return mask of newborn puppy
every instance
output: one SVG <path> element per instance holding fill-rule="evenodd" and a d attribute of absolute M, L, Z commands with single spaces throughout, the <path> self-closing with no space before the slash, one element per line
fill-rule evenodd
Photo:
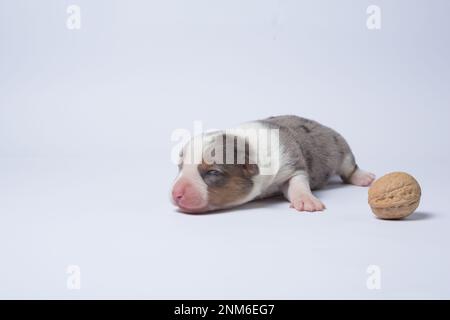
<path fill-rule="evenodd" d="M 282 194 L 290 201 L 292 207 L 299 211 L 321 211 L 325 209 L 324 204 L 312 194 L 311 190 L 323 187 L 332 175 L 339 175 L 344 182 L 360 186 L 369 186 L 374 179 L 374 175 L 358 168 L 353 153 L 344 138 L 337 132 L 312 120 L 289 115 L 273 117 L 262 120 L 246 123 L 230 130 L 208 133 L 192 138 L 181 150 L 179 162 L 179 173 L 172 190 L 172 201 L 182 212 L 198 213 L 237 206 L 256 199 Z"/>

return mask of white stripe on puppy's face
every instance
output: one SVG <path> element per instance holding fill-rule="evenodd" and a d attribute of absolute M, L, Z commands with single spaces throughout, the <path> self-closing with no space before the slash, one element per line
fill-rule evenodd
<path fill-rule="evenodd" d="M 180 171 L 172 190 L 172 200 L 182 211 L 189 212 L 203 212 L 208 210 L 208 193 L 207 186 L 200 175 L 198 169 L 198 161 L 202 162 L 202 145 L 198 138 L 194 138 L 183 148 L 182 161 L 180 165 Z"/>

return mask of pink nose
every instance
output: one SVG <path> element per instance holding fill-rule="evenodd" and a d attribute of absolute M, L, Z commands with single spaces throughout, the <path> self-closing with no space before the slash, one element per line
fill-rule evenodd
<path fill-rule="evenodd" d="M 172 192 L 172 196 L 175 203 L 177 203 L 181 200 L 183 199 L 185 192 L 185 187 L 183 186 L 179 186 L 181 187 L 175 187 Z"/>
<path fill-rule="evenodd" d="M 202 197 L 199 191 L 192 184 L 185 180 L 181 180 L 174 184 L 172 191 L 172 197 L 174 204 L 184 211 L 189 212 L 199 212 L 205 209 L 207 204 L 205 200 Z"/>

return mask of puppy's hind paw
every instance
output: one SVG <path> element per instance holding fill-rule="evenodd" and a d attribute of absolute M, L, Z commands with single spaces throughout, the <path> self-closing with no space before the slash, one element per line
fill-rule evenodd
<path fill-rule="evenodd" d="M 357 186 L 364 186 L 362 187 L 370 186 L 371 184 L 375 179 L 375 175 L 372 173 L 359 169 L 357 169 L 352 175 L 349 180 L 350 183 Z"/>

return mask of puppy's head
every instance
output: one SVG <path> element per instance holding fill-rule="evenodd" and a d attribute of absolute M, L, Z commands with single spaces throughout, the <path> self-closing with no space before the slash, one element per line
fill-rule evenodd
<path fill-rule="evenodd" d="M 259 170 L 257 165 L 250 156 L 251 152 L 249 145 L 244 138 L 234 135 L 222 133 L 215 133 L 195 137 L 186 144 L 180 154 L 179 173 L 172 189 L 172 201 L 182 212 L 198 213 L 231 207 L 247 202 L 254 187 L 253 177 L 257 175 Z"/>

